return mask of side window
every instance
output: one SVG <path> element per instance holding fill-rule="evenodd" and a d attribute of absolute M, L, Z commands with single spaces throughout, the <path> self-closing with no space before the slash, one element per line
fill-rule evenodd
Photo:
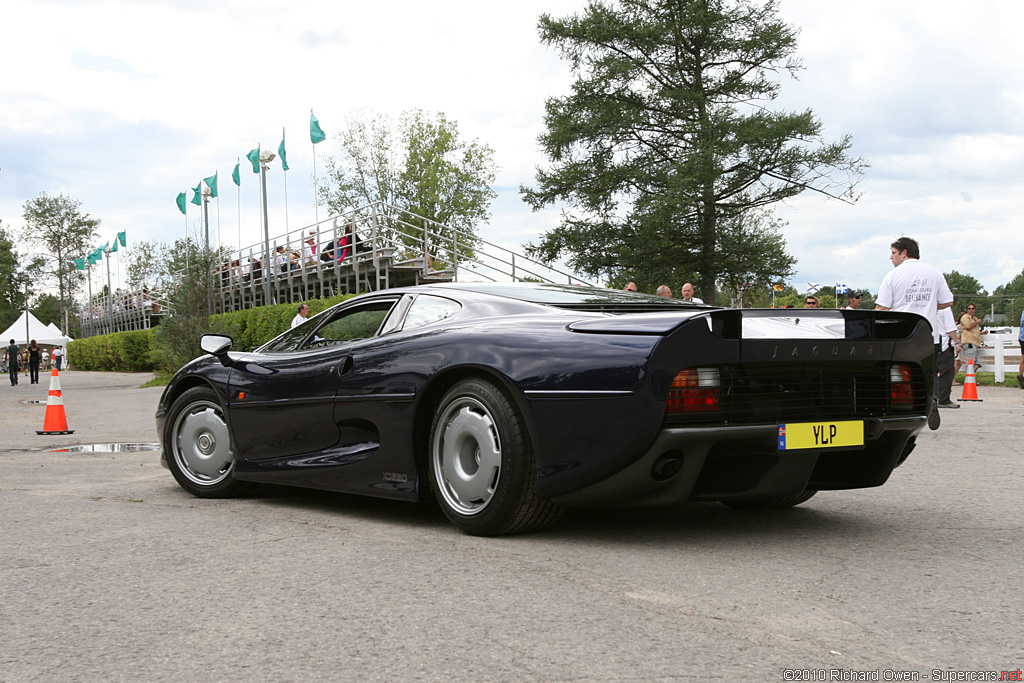
<path fill-rule="evenodd" d="M 323 313 L 289 330 L 262 347 L 261 352 L 291 352 L 303 349 L 335 345 L 375 336 L 396 302 L 393 298 L 335 311 L 325 325 Z"/>
<path fill-rule="evenodd" d="M 328 345 L 349 342 L 376 336 L 389 312 L 396 302 L 392 300 L 370 303 L 354 309 L 348 309 L 340 312 L 330 321 L 321 327 L 306 345 Z"/>
<path fill-rule="evenodd" d="M 319 321 L 315 318 L 310 318 L 309 320 L 289 330 L 270 342 L 260 350 L 264 352 L 285 352 L 294 351 L 298 349 L 301 343 L 312 330 Z"/>
<path fill-rule="evenodd" d="M 429 324 L 449 317 L 459 311 L 461 307 L 457 302 L 447 299 L 430 295 L 420 295 L 413 302 L 406 316 L 403 330 L 409 330 Z"/>

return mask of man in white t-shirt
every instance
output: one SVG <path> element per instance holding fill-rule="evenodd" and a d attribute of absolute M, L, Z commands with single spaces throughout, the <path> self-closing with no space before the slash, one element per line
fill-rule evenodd
<path fill-rule="evenodd" d="M 932 330 L 934 343 L 939 344 L 939 333 L 937 327 L 937 311 L 952 306 L 953 296 L 942 273 L 935 268 L 920 261 L 918 242 L 910 238 L 902 237 L 891 245 L 890 259 L 895 267 L 883 279 L 876 302 L 876 310 L 889 310 L 915 312 L 928 320 Z"/>
<path fill-rule="evenodd" d="M 895 267 L 883 279 L 876 302 L 876 310 L 891 310 L 917 313 L 929 321 L 937 355 L 939 351 L 940 335 L 938 321 L 938 310 L 952 306 L 953 296 L 942 273 L 935 268 L 920 261 L 919 243 L 909 237 L 901 237 L 891 244 L 890 259 Z M 940 417 L 933 402 L 928 421 L 929 429 L 938 429 Z"/>
<path fill-rule="evenodd" d="M 951 400 L 951 390 L 955 374 L 954 365 L 956 353 L 961 349 L 959 331 L 953 317 L 951 308 L 945 308 L 938 311 L 938 329 L 940 333 L 940 351 L 936 358 L 937 381 L 935 394 L 940 408 L 958 409 L 960 405 Z"/>
<path fill-rule="evenodd" d="M 291 322 L 291 329 L 305 322 L 309 313 L 309 307 L 304 303 L 299 305 L 297 314 L 293 318 Z"/>

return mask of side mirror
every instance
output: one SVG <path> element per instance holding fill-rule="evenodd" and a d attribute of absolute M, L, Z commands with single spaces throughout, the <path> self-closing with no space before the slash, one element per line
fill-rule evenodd
<path fill-rule="evenodd" d="M 203 351 L 216 357 L 225 367 L 231 367 L 234 363 L 227 353 L 231 350 L 233 343 L 232 338 L 228 336 L 215 334 L 206 334 L 201 337 L 200 346 Z"/>

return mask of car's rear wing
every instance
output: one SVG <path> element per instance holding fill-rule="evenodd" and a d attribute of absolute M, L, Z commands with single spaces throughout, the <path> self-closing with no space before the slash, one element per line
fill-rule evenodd
<path fill-rule="evenodd" d="M 583 333 L 651 335 L 666 336 L 683 326 L 703 320 L 715 336 L 724 339 L 845 339 L 849 341 L 890 341 L 910 339 L 921 325 L 930 333 L 931 329 L 927 320 L 918 314 L 888 311 L 842 309 L 717 309 L 688 312 L 624 314 L 605 318 L 576 321 L 567 326 L 571 331 Z"/>

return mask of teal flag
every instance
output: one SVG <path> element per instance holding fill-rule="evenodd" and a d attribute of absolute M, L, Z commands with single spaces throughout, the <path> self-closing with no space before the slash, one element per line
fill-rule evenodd
<path fill-rule="evenodd" d="M 186 199 L 187 197 L 185 192 L 181 192 L 177 195 L 176 202 L 179 209 L 182 214 L 186 214 Z"/>
<path fill-rule="evenodd" d="M 118 251 L 118 242 L 115 238 L 115 240 L 112 246 L 107 250 L 111 253 L 114 253 Z"/>
<path fill-rule="evenodd" d="M 248 159 L 251 163 L 253 168 L 253 173 L 259 173 L 259 164 L 260 148 L 258 147 L 251 151 L 246 155 Z"/>
<path fill-rule="evenodd" d="M 86 261 L 87 259 L 89 265 L 91 266 L 95 264 L 95 260 L 94 256 L 96 256 L 92 253 L 91 253 L 86 257 Z"/>
<path fill-rule="evenodd" d="M 240 181 L 240 162 L 235 166 L 231 175 L 234 182 L 239 188 L 241 184 Z"/>
<path fill-rule="evenodd" d="M 285 139 L 284 141 L 284 137 L 278 147 L 278 153 L 281 160 L 283 170 L 288 171 L 289 169 L 286 158 Z"/>
<path fill-rule="evenodd" d="M 310 137 L 311 141 L 314 145 L 325 140 L 326 136 L 321 128 L 317 119 L 311 112 L 310 121 Z"/>
<path fill-rule="evenodd" d="M 86 258 L 76 258 L 74 260 L 76 264 L 78 270 L 85 270 L 86 266 Z"/>
<path fill-rule="evenodd" d="M 203 179 L 203 181 L 207 186 L 210 190 L 212 199 L 218 197 L 218 191 L 217 186 L 218 180 L 217 178 L 218 174 L 216 171 L 214 175 Z"/>
<path fill-rule="evenodd" d="M 202 204 L 201 195 L 201 188 L 202 182 L 195 187 L 190 189 L 195 193 L 190 203 L 197 205 L 197 206 Z"/>
<path fill-rule="evenodd" d="M 126 230 L 121 232 L 117 233 L 117 239 L 122 247 L 126 246 Z"/>

